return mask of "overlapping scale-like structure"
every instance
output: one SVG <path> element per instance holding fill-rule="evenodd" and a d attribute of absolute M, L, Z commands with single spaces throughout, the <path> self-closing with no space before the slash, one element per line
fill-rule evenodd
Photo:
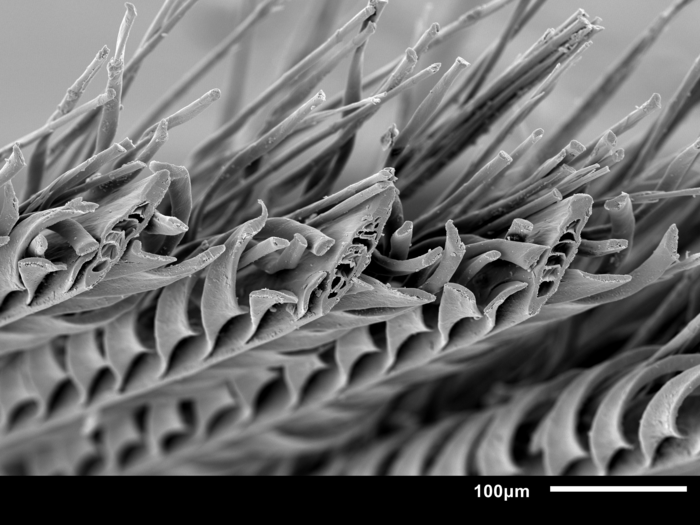
<path fill-rule="evenodd" d="M 700 151 L 697 141 L 667 158 L 656 158 L 663 141 L 695 104 L 700 67 L 696 63 L 669 104 L 639 140 L 621 149 L 617 139 L 661 106 L 658 94 L 586 145 L 558 132 L 543 140 L 543 129 L 534 130 L 519 146 L 503 152 L 505 140 L 545 98 L 603 28 L 581 9 L 491 79 L 504 48 L 545 3 L 537 0 L 493 0 L 445 25 L 430 24 L 406 53 L 369 76 L 363 73 L 364 56 L 387 8 L 387 0 L 373 0 L 332 34 L 322 29 L 342 12 L 336 2 L 319 3 L 304 19 L 311 29 L 280 78 L 249 102 L 225 93 L 227 122 L 195 147 L 184 167 L 163 162 L 159 151 L 172 132 L 222 97 L 216 89 L 166 117 L 188 88 L 236 46 L 239 54 L 250 53 L 249 30 L 284 7 L 281 0 L 248 3 L 235 30 L 166 92 L 122 142 L 117 142 L 120 109 L 139 68 L 197 0 L 166 0 L 129 62 L 124 51 L 137 11 L 128 3 L 113 55 L 104 47 L 70 89 L 46 125 L 1 150 L 8 160 L 0 171 L 0 472 L 7 474 L 519 474 L 695 472 L 698 452 L 697 384 L 698 257 L 692 232 L 696 222 L 692 198 L 700 193 L 695 161 Z M 459 57 L 423 100 L 415 100 L 410 88 L 438 74 L 440 63 L 418 67 L 425 52 L 508 4 L 515 4 L 502 35 L 471 65 Z M 361 127 L 394 97 L 404 113 L 382 138 L 385 151 L 376 173 L 335 192 L 334 185 L 348 167 Z M 631 67 L 688 1 L 678 1 L 665 11 L 630 50 L 561 127 L 577 134 L 632 71 Z M 472 151 L 465 169 L 437 199 L 409 213 L 421 191 L 465 151 Z M 346 56 L 350 60 L 345 91 L 329 97 L 317 87 Z M 80 106 L 77 101 L 105 62 L 109 77 L 104 94 Z M 267 119 L 248 144 L 232 141 L 263 110 Z M 27 166 L 27 192 L 18 199 L 11 179 Z M 35 144 L 28 163 L 21 152 Z"/>

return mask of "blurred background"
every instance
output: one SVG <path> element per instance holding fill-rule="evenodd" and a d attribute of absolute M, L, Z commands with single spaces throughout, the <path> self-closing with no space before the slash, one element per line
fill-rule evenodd
<path fill-rule="evenodd" d="M 116 34 L 124 11 L 123 0 L 30 0 L 0 0 L 4 21 L 0 37 L 0 116 L 0 144 L 6 144 L 43 125 L 69 86 L 104 44 L 114 49 Z M 551 129 L 596 79 L 671 0 L 550 0 L 507 49 L 494 74 L 498 74 L 521 52 L 527 49 L 548 27 L 556 27 L 578 8 L 602 19 L 605 30 L 594 38 L 594 45 L 566 75 L 552 95 L 528 118 L 519 133 L 525 134 L 537 128 Z M 124 105 L 118 138 L 122 138 L 145 110 L 175 81 L 234 28 L 242 0 L 200 0 L 142 67 Z M 685 9 L 651 50 L 635 75 L 612 99 L 601 114 L 578 139 L 585 143 L 621 118 L 657 91 L 667 103 L 700 50 L 700 38 L 697 27 L 700 16 L 700 2 L 695 2 Z M 250 70 L 243 89 L 248 99 L 279 75 L 281 65 L 288 56 L 290 38 L 295 34 L 295 23 L 321 0 L 289 0 L 283 10 L 269 17 L 255 29 Z M 391 0 L 368 47 L 366 73 L 384 64 L 413 44 L 416 22 L 430 3 L 425 0 Z M 515 7 L 515 2 L 429 54 L 421 63 L 422 67 L 438 61 L 450 66 L 457 55 L 473 62 L 497 35 Z M 352 160 L 338 184 L 365 177 L 378 170 L 382 155 L 379 138 L 396 119 L 396 105 L 389 104 L 362 129 Z M 173 131 L 159 159 L 181 164 L 190 150 L 222 122 L 216 104 L 195 120 Z M 485 0 L 435 0 L 428 21 L 444 25 Z M 157 0 L 133 0 L 139 13 L 127 50 L 127 61 L 162 3 Z M 184 106 L 211 88 L 227 89 L 231 59 L 203 78 L 177 106 Z M 673 150 L 694 140 L 698 133 L 697 118 L 689 118 L 665 147 Z M 330 95 L 342 89 L 347 66 L 343 64 L 320 87 Z M 365 0 L 331 0 L 342 2 L 342 21 L 365 5 Z M 104 89 L 107 74 L 102 70 L 82 100 L 87 101 Z M 245 131 L 250 137 L 261 126 L 262 115 Z M 437 80 L 437 76 L 419 87 L 419 93 L 425 94 Z"/>

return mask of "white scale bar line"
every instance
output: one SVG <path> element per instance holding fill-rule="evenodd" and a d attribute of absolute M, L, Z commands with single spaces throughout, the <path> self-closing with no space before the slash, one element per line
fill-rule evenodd
<path fill-rule="evenodd" d="M 550 492 L 687 492 L 687 486 L 550 486 Z"/>

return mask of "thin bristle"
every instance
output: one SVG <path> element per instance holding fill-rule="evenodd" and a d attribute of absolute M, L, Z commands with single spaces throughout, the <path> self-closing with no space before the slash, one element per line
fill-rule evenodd
<path fill-rule="evenodd" d="M 109 102 L 115 99 L 116 94 L 114 90 L 109 89 L 104 93 L 99 95 L 90 101 L 76 108 L 71 112 L 55 120 L 50 121 L 40 128 L 18 139 L 12 143 L 0 148 L 0 155 L 4 155 L 12 149 L 15 143 L 22 147 L 24 147 L 33 143 L 48 134 L 52 133 L 69 122 L 98 108 L 102 107 Z"/>
<path fill-rule="evenodd" d="M 622 100 L 624 118 L 578 138 L 633 72 L 653 43 L 690 0 L 678 0 L 659 16 L 602 78 L 591 71 L 556 99 L 572 66 L 595 59 L 587 51 L 603 29 L 601 19 L 579 9 L 539 37 L 522 29 L 536 22 L 545 0 L 494 0 L 437 24 L 453 7 L 369 0 L 364 8 L 330 0 L 299 5 L 281 0 L 243 0 L 225 16 L 232 28 L 182 76 L 164 83 L 156 100 L 131 102 L 125 97 L 141 68 L 157 66 L 156 50 L 198 0 L 164 0 L 133 53 L 128 38 L 135 26 L 136 8 L 127 3 L 107 72 L 107 90 L 88 103 L 77 102 L 109 56 L 105 46 L 70 87 L 44 126 L 3 147 L 0 171 L 0 474 L 155 475 L 521 475 L 646 475 L 700 472 L 691 444 L 700 442 L 693 399 L 700 381 L 700 255 L 697 251 L 700 139 L 674 141 L 698 103 L 698 60 L 663 109 L 656 93 L 638 108 Z M 465 29 L 502 10 L 501 27 L 470 33 L 464 60 L 444 45 Z M 391 30 L 405 28 L 402 54 L 382 65 Z M 562 105 L 574 111 L 546 134 L 536 121 Z M 22 150 L 31 154 L 23 198 L 14 193 L 25 163 Z M 204 85 L 219 66 L 226 71 L 222 90 Z M 122 134 L 135 108 L 140 112 L 130 133 Z M 187 159 L 183 166 L 164 161 L 171 153 Z M 286 31 L 296 26 L 282 41 L 268 31 Z M 482 32 L 492 39 L 477 47 Z"/>
<path fill-rule="evenodd" d="M 136 16 L 135 7 L 130 3 L 125 3 L 126 11 L 119 30 L 114 55 L 107 65 L 108 75 L 107 92 L 113 92 L 114 96 L 104 104 L 101 113 L 101 118 L 97 133 L 95 151 L 101 151 L 109 147 L 116 137 L 121 109 L 121 105 L 126 44 Z"/>

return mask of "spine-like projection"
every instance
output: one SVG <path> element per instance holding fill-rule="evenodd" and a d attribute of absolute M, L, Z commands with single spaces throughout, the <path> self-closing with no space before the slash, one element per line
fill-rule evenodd
<path fill-rule="evenodd" d="M 325 446 L 308 437 L 299 437 L 298 424 L 313 418 L 322 428 L 324 417 L 339 424 L 371 416 L 407 386 L 461 371 L 472 361 L 476 364 L 520 333 L 531 333 L 530 321 L 536 321 L 545 303 L 557 299 L 553 309 L 560 306 L 576 308 L 579 300 L 633 282 L 638 271 L 626 276 L 597 275 L 575 286 L 577 291 L 569 303 L 560 286 L 581 244 L 581 234 L 591 213 L 591 198 L 577 194 L 546 212 L 515 221 L 502 240 L 462 236 L 448 223 L 447 236 L 413 249 L 426 255 L 396 261 L 377 253 L 365 274 L 330 314 L 260 348 L 258 352 L 230 360 L 225 366 L 207 371 L 212 379 L 225 380 L 239 408 L 222 429 L 198 448 L 197 459 L 209 463 L 225 448 L 229 458 L 248 458 L 290 457 Z M 327 430 L 329 448 L 357 436 L 352 428 L 331 439 L 334 429 Z M 168 469 L 189 459 L 186 447 L 162 465 Z M 587 245 L 585 257 L 603 257 L 607 251 L 594 251 Z M 373 277 L 390 276 L 391 288 Z M 267 448 L 260 444 L 262 436 L 276 444 Z M 415 284 L 417 288 L 396 287 L 401 284 Z M 274 363 L 285 363 L 280 371 Z M 629 292 L 617 295 L 623 300 Z"/>
<path fill-rule="evenodd" d="M 248 101 L 240 99 L 241 89 L 213 90 L 167 116 L 191 86 L 237 46 L 237 78 L 251 48 L 250 29 L 282 8 L 282 0 L 261 0 L 212 51 L 167 90 L 122 142 L 114 142 L 135 74 L 196 1 L 165 2 L 130 59 L 124 51 L 137 11 L 128 3 L 113 57 L 105 47 L 70 88 L 46 125 L 0 149 L 8 158 L 0 170 L 0 474 L 299 473 L 317 468 L 326 473 L 475 474 L 663 472 L 682 464 L 692 468 L 698 451 L 693 396 L 698 380 L 694 321 L 662 347 L 669 334 L 697 315 L 697 255 L 678 256 L 695 248 L 678 229 L 697 230 L 696 210 L 686 197 L 700 195 L 693 166 L 700 148 L 697 141 L 667 159 L 650 164 L 666 134 L 691 112 L 700 65 L 696 64 L 644 139 L 624 152 L 617 139 L 660 106 L 658 94 L 585 146 L 571 137 L 552 136 L 537 146 L 545 131 L 537 129 L 509 153 L 502 145 L 583 54 L 602 27 L 581 10 L 544 36 L 487 83 L 506 47 L 544 2 L 492 0 L 445 25 L 426 25 L 413 47 L 376 72 L 363 76 L 364 57 L 381 26 L 388 0 L 373 0 L 334 32 L 332 2 L 302 18 L 303 40 L 283 74 Z M 514 8 L 498 39 L 471 66 L 459 57 L 422 101 L 412 99 L 411 87 L 435 77 L 441 64 L 423 65 L 425 54 L 480 19 L 512 3 Z M 399 124 L 385 123 L 383 171 L 334 193 L 352 158 L 362 126 L 394 97 L 399 101 Z M 679 0 L 653 23 L 614 72 L 607 74 L 562 129 L 582 130 L 687 0 Z M 184 168 L 155 160 L 171 133 L 222 97 L 227 108 L 220 128 L 192 150 Z M 418 215 L 406 221 L 411 197 L 456 158 L 469 158 L 467 167 L 433 203 L 422 202 Z M 317 85 L 350 56 L 345 90 L 329 97 Z M 109 79 L 106 91 L 83 106 L 76 103 L 92 78 L 106 62 Z M 25 165 L 21 150 L 33 144 L 24 199 L 17 198 L 11 181 Z M 265 114 L 265 125 L 246 145 L 239 133 Z M 497 125 L 488 141 L 479 139 Z"/>
<path fill-rule="evenodd" d="M 7 435 L 4 444 L 21 443 L 22 437 L 54 427 L 60 439 L 75 439 L 73 423 L 98 410 L 111 413 L 108 407 L 135 397 L 123 407 L 115 407 L 114 414 L 132 414 L 139 395 L 165 388 L 179 378 L 195 375 L 225 360 L 279 338 L 326 315 L 358 282 L 358 277 L 368 265 L 396 197 L 391 173 L 387 171 L 346 189 L 287 218 L 269 219 L 265 207 L 261 216 L 193 249 L 184 245 L 185 260 L 174 266 L 175 258 L 144 253 L 140 240 L 132 240 L 126 253 L 100 283 L 78 297 L 83 303 L 66 302 L 58 307 L 72 311 L 92 303 L 93 311 L 45 318 L 32 334 L 25 330 L 33 317 L 5 326 L 9 350 L 23 350 L 14 354 L 7 373 L 20 372 L 27 381 L 5 385 L 0 403 L 4 408 L 1 422 Z M 146 231 L 171 234 L 177 231 L 163 226 L 167 219 L 155 215 Z M 149 295 L 148 291 L 161 288 L 159 295 Z M 94 310 L 95 304 L 106 305 Z"/>
<path fill-rule="evenodd" d="M 454 368 L 445 357 L 479 355 L 490 348 L 488 337 L 537 315 L 543 303 L 556 293 L 561 276 L 574 258 L 590 211 L 591 199 L 582 195 L 565 200 L 547 216 L 535 215 L 528 218 L 535 221 L 517 224 L 519 235 L 510 230 L 507 239 L 485 239 L 461 235 L 448 223 L 444 247 L 413 259 L 393 260 L 380 254 L 331 312 L 291 333 L 215 367 L 166 391 L 184 401 L 204 383 L 222 382 L 230 395 L 228 416 L 208 435 L 198 434 L 191 444 L 173 452 L 169 461 L 163 461 L 160 468 L 171 467 L 188 458 L 188 450 L 197 450 L 198 457 L 205 462 L 225 446 L 232 458 L 271 454 L 261 443 L 259 434 L 276 443 L 274 456 L 302 453 L 305 440 L 292 438 L 295 421 L 330 419 L 349 422 L 358 416 L 367 417 L 409 384 L 450 373 Z M 392 281 L 416 284 L 417 288 L 387 286 L 370 275 L 391 275 Z M 336 440 L 330 438 L 326 446 L 334 446 L 350 438 L 342 433 Z M 498 262 L 494 279 L 485 279 L 489 265 Z M 143 460 L 137 472 L 159 468 Z M 307 449 L 323 446 L 309 437 Z M 122 415 L 131 421 L 132 409 Z M 202 451 L 211 450 L 211 457 Z M 340 419 L 334 413 L 345 414 Z"/>
<path fill-rule="evenodd" d="M 696 353 L 675 354 L 694 340 L 698 322 L 697 317 L 667 344 L 646 346 L 624 352 L 590 368 L 569 370 L 546 382 L 511 387 L 505 398 L 479 411 L 447 414 L 436 423 L 416 430 L 408 429 L 358 452 L 349 452 L 324 465 L 319 472 L 340 475 L 628 475 L 673 474 L 696 471 L 700 458 L 700 426 L 697 415 L 698 403 L 694 394 L 700 386 L 700 356 Z"/>

